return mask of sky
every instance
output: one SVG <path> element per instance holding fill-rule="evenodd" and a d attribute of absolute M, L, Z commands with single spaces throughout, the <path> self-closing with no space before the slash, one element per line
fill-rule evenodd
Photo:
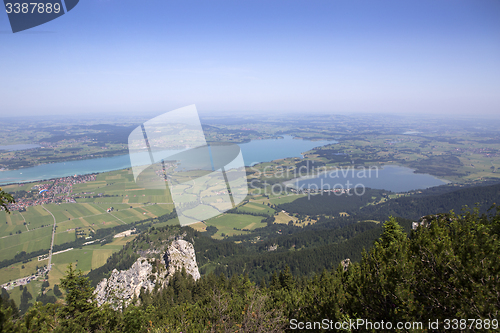
<path fill-rule="evenodd" d="M 82 0 L 71 12 L 40 26 L 13 35 L 6 13 L 0 15 L 0 117 L 43 115 L 80 115 L 84 117 L 108 112 L 118 114 L 161 113 L 195 103 L 201 114 L 252 112 L 378 113 L 498 116 L 500 109 L 500 0 L 404 0 L 347 0 L 173 0 Z"/>

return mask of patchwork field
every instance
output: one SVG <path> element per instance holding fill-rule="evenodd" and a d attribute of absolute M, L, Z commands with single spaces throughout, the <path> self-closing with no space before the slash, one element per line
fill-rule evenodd
<path fill-rule="evenodd" d="M 75 249 L 62 253 L 54 255 L 52 259 L 53 267 L 49 275 L 49 281 L 50 285 L 48 289 L 52 289 L 55 284 L 59 284 L 60 279 L 64 276 L 70 262 L 75 267 L 82 270 L 83 273 L 88 273 L 91 269 L 95 269 L 103 265 L 111 254 L 118 251 L 129 241 L 135 238 L 135 235 L 127 237 L 117 238 L 112 242 L 102 246 L 98 245 L 88 245 L 81 248 L 83 249 Z M 19 263 L 0 269 L 0 284 L 35 273 L 38 267 L 44 266 L 48 263 L 47 259 L 39 261 L 35 258 L 25 263 Z M 41 281 L 34 281 L 26 285 L 33 298 L 29 303 L 34 303 L 35 297 L 41 293 Z M 10 296 L 16 301 L 16 305 L 20 303 L 20 295 L 19 288 L 17 287 L 9 291 Z"/>
<path fill-rule="evenodd" d="M 53 244 L 58 245 L 75 241 L 78 232 L 80 237 L 85 237 L 91 231 L 123 225 L 171 213 L 174 208 L 168 189 L 162 190 L 150 190 L 140 187 L 135 184 L 131 170 L 126 169 L 96 175 L 96 180 L 73 185 L 72 194 L 76 199 L 77 203 L 58 203 L 30 206 L 23 212 L 13 211 L 10 215 L 0 211 L 0 261 L 13 258 L 22 251 L 29 253 L 34 251 L 43 250 L 49 251 L 54 220 L 51 212 L 56 220 L 56 231 Z M 103 246 L 97 245 L 89 245 L 53 256 L 53 266 L 49 278 L 52 283 L 57 283 L 64 274 L 67 264 L 78 262 L 78 268 L 85 272 L 102 265 L 113 252 L 118 251 L 134 237 L 118 238 Z M 0 284 L 34 273 L 36 266 L 44 266 L 48 260 L 39 262 L 34 258 L 30 261 L 16 264 L 0 269 Z M 14 194 L 33 191 L 32 197 L 38 195 L 38 184 L 51 185 L 52 180 L 27 184 L 3 186 L 4 189 Z M 166 224 L 179 223 L 175 220 L 162 223 Z"/>

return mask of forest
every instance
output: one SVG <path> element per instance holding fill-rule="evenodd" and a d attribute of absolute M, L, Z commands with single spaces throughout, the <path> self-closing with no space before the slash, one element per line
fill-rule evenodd
<path fill-rule="evenodd" d="M 288 212 L 309 215 L 323 214 L 332 216 L 337 215 L 341 212 L 345 212 L 369 219 L 384 219 L 391 215 L 413 220 L 417 220 L 430 212 L 443 213 L 453 210 L 459 213 L 466 205 L 476 205 L 480 212 L 484 213 L 494 204 L 500 202 L 500 183 L 490 185 L 459 188 L 442 187 L 441 193 L 434 189 L 425 190 L 423 194 L 411 196 L 406 196 L 394 199 L 375 205 L 368 204 L 390 194 L 388 191 L 367 189 L 364 195 L 355 197 L 330 195 L 320 195 L 301 198 L 289 203 L 278 205 L 278 208 Z"/>

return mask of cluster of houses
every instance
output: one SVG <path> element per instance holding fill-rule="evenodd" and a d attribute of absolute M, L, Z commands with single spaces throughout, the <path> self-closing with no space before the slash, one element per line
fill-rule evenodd
<path fill-rule="evenodd" d="M 309 188 L 301 188 L 297 189 L 293 188 L 290 188 L 289 191 L 296 194 L 301 194 L 324 193 L 328 193 L 343 194 L 347 194 L 349 193 L 351 189 L 349 188 L 346 189 L 342 188 L 319 189 Z"/>
<path fill-rule="evenodd" d="M 0 285 L 0 288 L 5 288 L 3 289 L 9 290 L 13 289 L 15 287 L 28 284 L 32 281 L 36 280 L 41 277 L 44 277 L 48 272 L 49 271 L 48 266 L 43 266 L 45 267 L 38 268 L 37 272 L 31 276 L 20 278 L 16 280 L 9 282 Z"/>
<path fill-rule="evenodd" d="M 485 157 L 499 157 L 500 155 L 500 150 L 498 150 L 491 148 L 478 148 L 469 147 L 465 148 L 456 148 L 455 151 L 463 153 L 467 152 L 468 153 L 481 154 Z"/>
<path fill-rule="evenodd" d="M 8 206 L 9 210 L 14 211 L 24 211 L 27 207 L 53 203 L 60 203 L 64 202 L 69 203 L 74 203 L 76 202 L 72 194 L 72 186 L 75 184 L 84 183 L 96 180 L 96 174 L 80 175 L 76 175 L 72 176 L 59 178 L 52 180 L 52 183 L 47 183 L 33 186 L 31 190 L 38 192 L 35 196 L 24 198 L 16 198 L 16 202 Z"/>

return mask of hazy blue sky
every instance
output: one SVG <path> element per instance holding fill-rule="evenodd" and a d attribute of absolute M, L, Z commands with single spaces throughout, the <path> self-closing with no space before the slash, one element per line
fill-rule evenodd
<path fill-rule="evenodd" d="M 43 114 L 83 114 L 99 112 L 162 112 L 195 103 L 201 112 L 233 111 L 378 112 L 500 115 L 500 0 L 449 1 L 373 0 L 366 1 L 344 0 L 228 0 L 176 1 L 156 0 L 82 0 L 72 11 L 55 20 L 24 32 L 12 34 L 6 13 L 0 14 L 0 116 Z"/>

